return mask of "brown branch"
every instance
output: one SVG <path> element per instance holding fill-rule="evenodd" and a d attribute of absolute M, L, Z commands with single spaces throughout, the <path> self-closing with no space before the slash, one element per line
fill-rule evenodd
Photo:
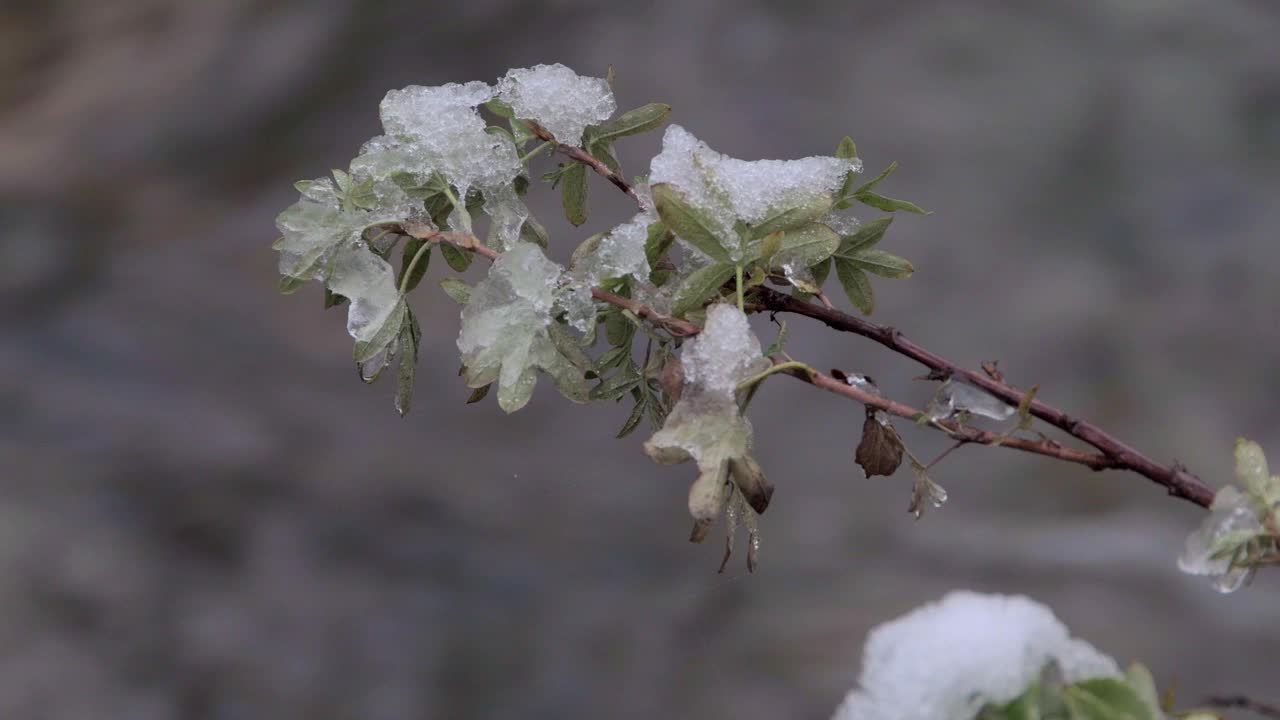
<path fill-rule="evenodd" d="M 1096 453 L 1065 447 L 1049 439 L 1034 440 L 995 433 L 950 422 L 931 423 L 945 432 L 960 445 L 970 443 L 992 446 L 1002 446 L 1083 465 L 1095 470 L 1119 469 L 1137 472 L 1167 487 L 1170 493 L 1207 507 L 1211 504 L 1214 492 L 1179 466 L 1164 468 L 1089 423 L 1071 418 L 1061 411 L 1039 402 L 1033 402 L 1029 412 L 1103 451 Z M 895 330 L 831 309 L 807 303 L 765 287 L 756 287 L 752 298 L 760 302 L 751 309 L 792 312 L 821 320 L 833 328 L 866 336 L 941 373 L 961 377 L 1012 405 L 1021 405 L 1023 392 L 985 376 L 963 369 L 905 339 Z M 894 415 L 915 421 L 922 414 L 918 409 L 863 390 L 824 374 L 800 369 L 782 371 L 808 383 Z M 693 336 L 702 329 L 693 323 L 667 316 L 639 302 L 593 287 L 593 298 L 628 310 L 678 336 Z M 500 254 L 470 234 L 450 231 L 422 231 L 407 225 L 402 229 L 410 235 L 436 242 L 446 242 L 494 261 Z"/>
<path fill-rule="evenodd" d="M 651 308 L 631 299 L 620 296 L 597 288 L 592 288 L 593 297 L 602 301 L 628 310 L 639 316 L 665 328 L 675 336 L 690 336 L 701 332 L 701 327 L 686 321 L 664 315 Z"/>
<path fill-rule="evenodd" d="M 959 443 L 1012 448 L 1086 466 L 1095 470 L 1118 467 L 1113 460 L 1102 454 L 1066 447 L 1049 440 L 1033 440 L 1017 437 L 1006 437 L 1000 434 L 950 422 L 941 421 L 933 423 Z M 800 368 L 780 371 L 793 377 L 832 393 L 852 399 L 890 414 L 914 421 L 921 415 L 921 410 L 863 390 L 825 374 Z"/>
<path fill-rule="evenodd" d="M 1253 700 L 1245 696 L 1213 696 L 1204 701 L 1207 706 L 1218 708 L 1237 708 L 1244 709 L 1266 718 L 1280 719 L 1280 706 L 1273 705 Z"/>
<path fill-rule="evenodd" d="M 908 340 L 896 329 L 876 324 L 861 318 L 794 298 L 766 287 L 758 287 L 753 290 L 754 309 L 775 312 L 789 312 L 817 319 L 834 329 L 864 336 L 931 369 L 940 375 L 958 377 L 1011 405 L 1018 406 L 1023 402 L 1024 393 L 985 374 L 965 369 Z M 1170 495 L 1180 497 L 1207 508 L 1213 503 L 1214 491 L 1180 465 L 1167 466 L 1156 462 L 1092 423 L 1072 416 L 1039 400 L 1031 402 L 1029 410 L 1032 415 L 1099 449 L 1108 461 L 1103 467 L 1133 471 L 1165 487 Z"/>
<path fill-rule="evenodd" d="M 554 144 L 557 150 L 571 159 L 588 167 L 606 179 L 633 199 L 638 205 L 642 205 L 642 201 L 632 185 L 610 168 L 604 162 L 582 149 L 559 141 L 550 132 L 534 121 L 526 120 L 525 124 L 540 139 Z"/>

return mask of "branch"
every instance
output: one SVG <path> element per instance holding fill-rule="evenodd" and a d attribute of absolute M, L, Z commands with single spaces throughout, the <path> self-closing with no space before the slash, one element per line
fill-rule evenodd
<path fill-rule="evenodd" d="M 1090 423 L 1072 418 L 1059 410 L 1036 400 L 1029 408 L 1032 414 L 1097 448 L 1101 453 L 1068 448 L 1048 439 L 1034 440 L 995 433 L 950 422 L 931 423 L 959 443 L 1011 448 L 1083 465 L 1094 470 L 1117 469 L 1136 472 L 1168 488 L 1169 493 L 1205 507 L 1212 503 L 1214 492 L 1180 466 L 1165 467 L 1146 457 Z M 753 310 L 792 312 L 821 320 L 830 327 L 868 337 L 940 373 L 961 377 L 1015 407 L 1022 404 L 1024 393 L 981 374 L 966 370 L 907 340 L 897 331 L 833 309 L 807 303 L 765 287 L 753 288 Z M 922 415 L 920 410 L 862 390 L 824 374 L 804 368 L 794 367 L 782 371 L 807 383 L 902 418 L 914 420 Z M 661 313 L 636 301 L 593 287 L 592 296 L 599 300 L 628 310 L 678 336 L 686 337 L 700 333 L 700 326 Z M 451 231 L 422 231 L 406 223 L 404 231 L 413 236 L 436 242 L 446 242 L 494 261 L 500 254 L 470 234 Z"/>
<path fill-rule="evenodd" d="M 1211 707 L 1220 708 L 1238 708 L 1248 710 L 1262 717 L 1280 719 L 1280 707 L 1250 699 L 1245 696 L 1212 696 L 1206 700 L 1205 704 Z"/>
<path fill-rule="evenodd" d="M 945 421 L 939 421 L 934 424 L 959 443 L 970 443 L 998 447 L 1006 447 L 1083 465 L 1095 470 L 1119 467 L 1114 460 L 1102 454 L 1066 447 L 1047 439 L 1037 440 L 1015 437 L 1006 437 L 1001 434 Z M 908 405 L 862 390 L 823 373 L 795 368 L 780 371 L 831 393 L 852 399 L 890 414 L 913 421 L 921 415 L 921 411 Z"/>
<path fill-rule="evenodd" d="M 1020 406 L 1024 398 L 1023 392 L 980 373 L 965 369 L 908 340 L 896 329 L 876 324 L 852 315 L 806 302 L 765 287 L 756 287 L 753 296 L 757 302 L 752 309 L 779 312 L 789 312 L 814 318 L 835 329 L 864 336 L 945 376 L 956 376 L 1013 406 Z M 1165 487 L 1169 494 L 1208 508 L 1211 504 L 1215 493 L 1198 478 L 1179 465 L 1166 466 L 1151 459 L 1095 425 L 1072 416 L 1040 401 L 1032 401 L 1029 410 L 1032 415 L 1097 448 L 1108 461 L 1103 467 L 1133 471 Z M 1003 444 L 1009 444 L 1015 438 L 1010 438 Z"/>
<path fill-rule="evenodd" d="M 632 185 L 611 169 L 602 161 L 581 148 L 573 146 L 560 142 L 550 132 L 534 121 L 526 120 L 525 124 L 541 140 L 552 143 L 557 150 L 571 159 L 588 167 L 606 179 L 629 196 L 639 205 L 643 206 L 642 201 Z"/>

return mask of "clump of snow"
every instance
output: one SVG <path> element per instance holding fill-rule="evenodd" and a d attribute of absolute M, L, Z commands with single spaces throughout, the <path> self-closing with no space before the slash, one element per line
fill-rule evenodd
<path fill-rule="evenodd" d="M 702 332 L 687 342 L 681 352 L 684 386 L 680 399 L 667 418 L 663 426 L 646 444 L 646 451 L 658 462 L 670 464 L 694 459 L 703 471 L 716 467 L 722 461 L 746 454 L 751 444 L 752 431 L 749 422 L 739 413 L 735 398 L 737 384 L 768 367 L 769 361 L 763 356 L 759 341 L 751 330 L 745 315 L 733 305 L 716 304 L 708 307 L 706 324 Z"/>
<path fill-rule="evenodd" d="M 498 83 L 498 97 L 511 106 L 517 118 L 533 120 L 548 130 L 558 141 L 571 145 L 580 145 L 585 127 L 608 119 L 616 111 L 616 101 L 606 79 L 580 76 L 568 67 L 558 64 L 540 65 L 531 68 L 511 69 Z"/>
<path fill-rule="evenodd" d="M 1231 556 L 1214 558 L 1218 543 L 1229 535 L 1238 532 L 1263 532 L 1264 528 L 1249 497 L 1239 491 L 1236 487 L 1229 485 L 1218 491 L 1212 504 L 1210 516 L 1205 519 L 1199 529 L 1188 536 L 1183 554 L 1178 558 L 1178 568 L 1188 574 L 1210 576 L 1215 589 L 1223 593 L 1229 593 L 1238 589 L 1254 574 L 1255 568 L 1246 566 L 1233 567 Z"/>
<path fill-rule="evenodd" d="M 1048 608 L 1023 596 L 986 595 L 959 590 L 874 629 L 866 642 L 858 687 L 849 694 L 834 715 L 834 720 L 968 720 L 986 703 L 1005 703 L 1020 695 L 1037 677 L 1048 662 L 1056 662 L 1067 684 L 1098 677 L 1117 677 L 1121 674 L 1115 662 L 1084 641 L 1073 638 Z"/>
<path fill-rule="evenodd" d="M 480 81 L 432 87 L 412 86 L 387 92 L 380 106 L 380 115 L 385 134 L 367 141 L 350 167 L 357 177 L 387 178 L 396 173 L 405 173 L 424 183 L 435 173 L 440 173 L 455 189 L 459 204 L 450 216 L 450 224 L 454 229 L 470 231 L 470 222 L 464 207 L 467 192 L 475 187 L 486 194 L 485 210 L 494 220 L 497 233 L 495 244 L 499 250 L 516 241 L 520 226 L 529 213 L 510 185 L 523 169 L 514 146 L 509 139 L 485 131 L 486 124 L 476 107 L 494 97 L 496 89 Z"/>
<path fill-rule="evenodd" d="M 560 298 L 561 307 L 566 310 L 569 324 L 580 332 L 587 332 L 595 319 L 595 309 L 590 290 L 600 285 L 603 281 L 629 277 L 638 284 L 647 282 L 650 270 L 645 249 L 649 226 L 658 219 L 655 212 L 642 211 L 626 222 L 614 228 L 600 238 L 593 248 L 583 256 L 575 259 L 568 280 Z"/>
<path fill-rule="evenodd" d="M 840 188 L 848 172 L 861 172 L 861 160 L 817 156 L 794 160 L 768 160 L 746 161 L 728 157 L 713 150 L 679 125 L 670 125 L 664 135 L 662 151 L 651 160 L 649 180 L 651 184 L 668 183 L 682 192 L 690 203 L 704 211 L 715 225 L 716 232 L 733 259 L 742 252 L 733 228 L 737 220 L 756 225 L 777 211 L 811 202 Z"/>
<path fill-rule="evenodd" d="M 650 271 L 645 249 L 649 226 L 658 220 L 656 214 L 651 212 L 640 212 L 628 221 L 614 228 L 604 235 L 595 249 L 574 266 L 574 272 L 587 282 L 595 286 L 604 280 L 630 276 L 637 280 L 646 280 Z"/>
<path fill-rule="evenodd" d="M 732 396 L 738 383 L 768 367 L 768 361 L 763 357 L 760 342 L 751 329 L 746 316 L 734 306 L 726 304 L 716 304 L 708 308 L 704 330 L 685 345 L 681 357 L 686 383 L 708 393 Z"/>

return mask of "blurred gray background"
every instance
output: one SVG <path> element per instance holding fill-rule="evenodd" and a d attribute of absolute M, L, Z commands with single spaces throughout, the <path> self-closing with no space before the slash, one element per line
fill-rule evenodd
<path fill-rule="evenodd" d="M 724 153 L 750 158 L 830 153 L 845 133 L 854 136 L 871 172 L 901 162 L 885 189 L 937 212 L 896 221 L 885 247 L 916 262 L 913 280 L 878 283 L 878 319 L 966 365 L 997 358 L 1015 385 L 1041 384 L 1043 399 L 1100 422 L 1160 460 L 1182 460 L 1214 485 L 1229 481 L 1233 438 L 1254 437 L 1280 461 L 1280 202 L 1280 8 L 1263 1 L 1120 0 L 1025 4 L 980 1 L 551 3 L 31 1 L 0 4 L 0 646 L 0 717 L 228 720 L 613 717 L 826 718 L 856 678 L 864 635 L 873 625 L 958 587 L 1027 594 L 1050 605 L 1072 629 L 1121 661 L 1142 659 L 1188 703 L 1212 692 L 1243 692 L 1280 702 L 1280 572 L 1229 598 L 1174 569 L 1182 540 L 1203 514 L 1138 476 L 1089 471 L 1011 452 L 965 447 L 936 470 L 952 501 L 915 523 L 906 514 L 910 477 L 861 479 L 851 460 L 862 408 L 782 378 L 769 383 L 752 408 L 759 458 L 779 488 L 763 524 L 762 571 L 715 574 L 721 544 L 688 545 L 685 494 L 691 468 L 654 466 L 639 449 L 646 432 L 615 442 L 626 406 L 571 406 L 544 384 L 527 410 L 507 418 L 492 401 L 470 407 L 456 373 L 457 308 L 433 286 L 446 269 L 438 259 L 414 300 L 427 340 L 413 414 L 397 418 L 388 381 L 367 388 L 356 379 L 341 311 L 322 312 L 318 288 L 278 296 L 273 217 L 296 198 L 291 182 L 344 166 L 377 127 L 376 104 L 388 88 L 498 77 L 508 68 L 558 61 L 595 75 L 614 65 L 620 107 L 665 100 L 677 121 Z M 919 368 L 868 342 L 791 317 L 792 353 L 817 365 L 869 372 L 901 400 L 925 402 Z M 557 218 L 555 194 L 534 190 L 561 260 L 582 237 L 630 216 L 626 200 L 593 178 L 592 221 L 576 231 Z M 621 144 L 625 169 L 642 174 L 660 134 Z M 921 456 L 945 447 L 940 435 L 909 430 L 906 437 Z"/>

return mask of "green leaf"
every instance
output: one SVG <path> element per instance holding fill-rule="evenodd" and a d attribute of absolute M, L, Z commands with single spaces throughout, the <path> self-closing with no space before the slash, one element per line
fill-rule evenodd
<path fill-rule="evenodd" d="M 1156 720 L 1155 715 L 1135 690 L 1122 680 L 1113 678 L 1099 678 L 1081 682 L 1064 688 L 1064 697 L 1075 718 L 1082 720 Z"/>
<path fill-rule="evenodd" d="M 425 240 L 411 238 L 403 247 L 400 272 L 397 277 L 397 287 L 404 287 L 406 292 L 411 291 L 416 288 L 425 274 L 429 266 L 431 255 L 431 249 Z M 408 270 L 419 250 L 423 250 L 423 257 L 415 264 L 406 286 L 404 275 Z"/>
<path fill-rule="evenodd" d="M 470 253 L 464 251 L 449 243 L 440 243 L 440 247 L 441 253 L 448 265 L 456 272 L 464 272 L 469 268 L 474 258 Z"/>
<path fill-rule="evenodd" d="M 497 136 L 504 137 L 515 145 L 516 141 L 512 133 L 508 129 L 498 126 L 488 126 L 484 129 L 486 133 Z"/>
<path fill-rule="evenodd" d="M 615 173 L 621 173 L 621 167 L 619 162 L 614 153 L 612 143 L 607 141 L 592 142 L 589 146 L 588 152 L 599 159 L 611 170 Z"/>
<path fill-rule="evenodd" d="M 854 263 L 846 259 L 836 256 L 835 265 L 837 276 L 849 300 L 861 311 L 869 316 L 874 310 L 874 294 L 868 278 L 864 272 Z"/>
<path fill-rule="evenodd" d="M 699 210 L 690 205 L 681 193 L 667 183 L 660 183 L 652 186 L 651 190 L 657 211 L 666 227 L 711 258 L 722 263 L 730 260 L 729 253 L 713 231 L 714 225 L 708 217 Z"/>
<path fill-rule="evenodd" d="M 596 363 L 590 358 L 582 347 L 564 325 L 552 322 L 548 328 L 549 335 L 558 352 L 564 357 L 575 367 L 583 371 L 594 370 Z"/>
<path fill-rule="evenodd" d="M 1261 446 L 1256 443 L 1239 437 L 1236 442 L 1234 452 L 1236 465 L 1235 473 L 1240 485 L 1245 489 L 1250 496 L 1269 508 L 1280 501 L 1280 482 L 1270 476 L 1267 460 Z"/>
<path fill-rule="evenodd" d="M 840 245 L 840 237 L 826 225 L 816 222 L 784 232 L 780 248 L 769 263 L 770 267 L 780 269 L 787 265 L 796 268 L 806 268 L 821 262 L 832 256 Z"/>
<path fill-rule="evenodd" d="M 675 237 L 661 220 L 651 223 L 648 227 L 645 247 L 647 260 L 651 266 L 668 251 Z"/>
<path fill-rule="evenodd" d="M 893 216 L 887 216 L 862 225 L 854 234 L 843 237 L 838 253 L 844 255 L 850 255 L 858 251 L 872 247 L 881 241 L 893 220 Z"/>
<path fill-rule="evenodd" d="M 649 404 L 649 394 L 644 392 L 640 392 L 633 410 L 616 435 L 618 439 L 625 437 L 635 430 L 645 415 L 646 410 Z"/>
<path fill-rule="evenodd" d="M 858 252 L 851 256 L 841 256 L 841 259 L 855 263 L 861 268 L 867 271 L 887 278 L 898 279 L 909 277 L 914 272 L 914 268 L 907 260 L 879 249 L 866 249 Z"/>
<path fill-rule="evenodd" d="M 357 364 L 365 363 L 384 350 L 397 336 L 401 331 L 404 323 L 407 306 L 402 296 L 382 325 L 367 342 L 357 341 L 354 346 L 354 359 Z"/>
<path fill-rule="evenodd" d="M 469 303 L 472 288 L 464 282 L 456 278 L 445 278 L 440 281 L 440 285 L 449 297 L 460 305 L 465 305 Z"/>
<path fill-rule="evenodd" d="M 900 210 L 917 214 L 926 215 L 931 214 L 917 205 L 908 201 L 889 198 L 873 192 L 855 192 L 854 198 L 867 205 L 886 212 L 895 212 Z"/>
<path fill-rule="evenodd" d="M 616 400 L 629 392 L 635 387 L 641 383 L 643 378 L 633 368 L 629 371 L 619 372 L 601 383 L 590 391 L 589 396 L 591 400 Z"/>
<path fill-rule="evenodd" d="M 569 267 L 575 268 L 587 258 L 595 253 L 606 234 L 601 232 L 589 236 L 585 239 L 575 248 L 571 254 Z"/>
<path fill-rule="evenodd" d="M 286 276 L 281 276 L 279 283 L 279 292 L 286 295 L 294 293 L 308 282 L 304 279 Z"/>
<path fill-rule="evenodd" d="M 748 240 L 757 240 L 779 230 L 786 231 L 792 230 L 816 221 L 828 213 L 831 209 L 835 199 L 829 194 L 824 193 L 799 206 L 779 210 L 751 228 L 749 232 Z"/>
<path fill-rule="evenodd" d="M 608 311 L 604 316 L 604 321 L 606 332 L 606 339 L 611 346 L 629 346 L 637 327 L 619 310 Z"/>
<path fill-rule="evenodd" d="M 466 401 L 466 404 L 473 404 L 479 402 L 485 398 L 489 392 L 492 385 L 492 383 L 476 388 L 474 388 Z"/>
<path fill-rule="evenodd" d="M 1129 685 L 1151 712 L 1153 717 L 1159 718 L 1161 710 L 1159 694 L 1152 674 L 1147 668 L 1139 663 L 1133 663 L 1126 669 L 1125 676 Z"/>
<path fill-rule="evenodd" d="M 671 106 L 660 103 L 651 103 L 628 111 L 614 119 L 588 130 L 596 141 L 613 139 L 638 134 L 655 128 L 663 123 L 671 110 Z"/>
<path fill-rule="evenodd" d="M 783 244 L 784 231 L 779 230 L 770 234 L 763 239 L 759 246 L 760 263 L 766 267 L 772 267 L 774 256 L 777 255 Z"/>
<path fill-rule="evenodd" d="M 562 204 L 568 221 L 575 226 L 579 226 L 585 223 L 587 219 L 587 166 L 575 162 L 568 166 L 561 175 L 560 179 Z"/>
<path fill-rule="evenodd" d="M 673 298 L 672 312 L 676 315 L 683 315 L 689 311 L 699 307 L 707 300 L 717 295 L 720 289 L 727 281 L 735 276 L 735 264 L 724 262 L 722 263 L 713 263 L 695 271 L 683 279 Z"/>
<path fill-rule="evenodd" d="M 498 117 L 509 119 L 514 117 L 514 111 L 509 104 L 497 98 L 493 98 L 484 104 L 485 108 Z"/>
<path fill-rule="evenodd" d="M 857 188 L 854 192 L 855 196 L 861 193 L 872 191 L 875 187 L 892 173 L 899 166 L 896 161 L 890 164 L 882 173 L 870 181 Z"/>
<path fill-rule="evenodd" d="M 597 373 L 602 374 L 609 369 L 622 366 L 631 356 L 631 348 L 629 343 L 614 347 L 601 356 L 596 366 Z"/>
<path fill-rule="evenodd" d="M 788 335 L 788 329 L 785 322 L 780 319 L 777 321 L 780 323 L 778 334 L 774 341 L 764 350 L 763 355 L 769 357 L 777 354 L 783 351 Z"/>
<path fill-rule="evenodd" d="M 845 136 L 839 144 L 835 153 L 835 157 L 841 159 L 852 159 L 857 157 L 857 150 L 856 145 L 850 136 Z"/>
<path fill-rule="evenodd" d="M 549 237 L 545 227 L 536 219 L 531 215 L 525 219 L 520 231 L 520 237 L 521 241 L 533 243 L 545 249 L 549 246 Z"/>
<path fill-rule="evenodd" d="M 400 416 L 404 417 L 409 411 L 411 404 L 421 332 L 416 316 L 406 306 L 406 320 L 400 334 L 400 342 L 397 389 L 395 397 L 395 407 Z"/>
<path fill-rule="evenodd" d="M 527 142 L 536 138 L 535 133 L 523 122 L 514 118 L 509 119 L 509 124 L 513 136 L 518 147 L 523 148 Z"/>

